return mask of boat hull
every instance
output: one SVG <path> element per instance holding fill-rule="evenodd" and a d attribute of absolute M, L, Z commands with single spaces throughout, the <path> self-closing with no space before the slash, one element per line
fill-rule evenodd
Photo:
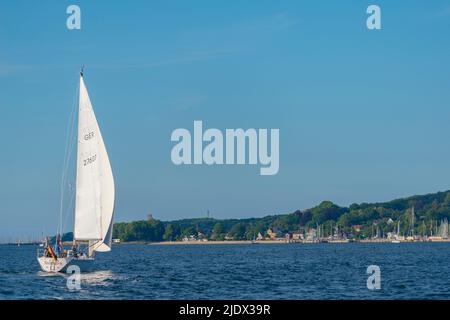
<path fill-rule="evenodd" d="M 94 264 L 94 258 L 77 258 L 71 257 L 59 258 L 56 260 L 50 257 L 38 257 L 37 259 L 42 270 L 42 271 L 51 273 L 66 272 L 70 266 L 75 266 L 79 267 L 81 272 L 89 272 L 93 270 Z"/>

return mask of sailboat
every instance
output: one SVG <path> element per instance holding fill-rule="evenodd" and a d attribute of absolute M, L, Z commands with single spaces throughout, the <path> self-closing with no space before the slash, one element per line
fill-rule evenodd
<path fill-rule="evenodd" d="M 58 252 L 46 241 L 45 250 L 39 250 L 37 258 L 41 268 L 44 272 L 65 272 L 70 265 L 77 265 L 83 271 L 91 270 L 95 257 L 95 252 L 106 252 L 111 250 L 115 193 L 114 180 L 110 163 L 106 149 L 83 78 L 83 68 L 80 73 L 79 86 L 77 151 L 74 232 L 74 242 L 71 250 L 65 250 L 58 235 L 55 247 L 59 248 Z M 80 245 L 88 246 L 84 251 L 79 249 Z"/>
<path fill-rule="evenodd" d="M 397 226 L 397 232 L 394 239 L 390 242 L 394 243 L 398 243 L 396 244 L 400 243 L 400 221 L 399 219 Z"/>
<path fill-rule="evenodd" d="M 415 215 L 414 206 L 412 206 L 411 211 L 410 223 L 409 228 L 409 233 L 408 231 L 409 236 L 405 239 L 408 241 L 412 241 L 412 242 L 416 240 L 415 237 L 414 231 L 415 219 Z"/>

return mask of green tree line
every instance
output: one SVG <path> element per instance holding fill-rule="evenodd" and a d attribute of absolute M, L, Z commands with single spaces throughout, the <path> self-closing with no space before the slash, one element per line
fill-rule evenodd
<path fill-rule="evenodd" d="M 204 218 L 186 219 L 166 222 L 153 219 L 138 221 L 115 223 L 112 236 L 123 241 L 144 241 L 148 242 L 161 241 L 179 241 L 185 238 L 193 237 L 197 239 L 220 240 L 252 240 L 259 234 L 266 236 L 269 228 L 273 230 L 281 237 L 288 232 L 300 232 L 313 228 L 329 232 L 337 227 L 340 231 L 357 238 L 369 237 L 373 232 L 374 226 L 382 233 L 392 232 L 396 230 L 398 221 L 400 221 L 401 232 L 405 234 L 411 229 L 410 221 L 412 206 L 415 211 L 415 222 L 412 228 L 416 234 L 430 234 L 436 227 L 437 222 L 446 219 L 450 219 L 450 191 L 399 199 L 382 203 L 371 203 L 353 204 L 348 207 L 341 207 L 329 201 L 324 201 L 317 206 L 306 210 L 298 210 L 292 213 L 266 216 L 261 218 L 241 219 L 222 219 Z M 354 226 L 358 226 L 359 232 L 355 231 Z"/>

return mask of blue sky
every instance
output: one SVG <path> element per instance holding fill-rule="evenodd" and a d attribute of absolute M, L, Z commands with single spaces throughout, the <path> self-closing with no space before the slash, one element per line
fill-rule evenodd
<path fill-rule="evenodd" d="M 0 181 L 0 240 L 52 232 L 56 229 L 59 206 L 59 188 L 68 118 L 76 100 L 79 65 L 86 65 L 85 80 L 109 151 L 117 186 L 116 221 L 144 219 L 149 212 L 161 220 L 206 216 L 207 209 L 216 218 L 251 217 L 282 213 L 313 206 L 323 200 L 331 200 L 341 205 L 383 200 L 450 189 L 450 125 L 450 1 L 257 1 L 191 1 L 69 1 L 1 1 L 0 6 L 0 127 L 1 140 Z M 192 128 L 194 120 L 201 120 L 207 128 L 280 128 L 280 172 L 275 176 L 259 176 L 259 166 L 174 166 L 170 160 L 171 132 L 177 128 Z M 369 4 L 378 4 L 382 11 L 382 31 L 369 31 L 366 27 L 366 9 Z M 72 3 L 81 7 L 82 30 L 66 29 L 66 9 Z M 71 216 L 66 228 L 71 229 Z"/>

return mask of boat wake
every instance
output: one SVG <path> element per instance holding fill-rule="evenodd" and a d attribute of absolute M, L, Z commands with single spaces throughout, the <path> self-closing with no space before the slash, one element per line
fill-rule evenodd
<path fill-rule="evenodd" d="M 81 281 L 86 284 L 91 285 L 107 285 L 111 282 L 119 279 L 119 277 L 114 274 L 111 270 L 106 270 L 102 271 L 97 271 L 89 273 L 82 273 L 81 276 Z"/>

